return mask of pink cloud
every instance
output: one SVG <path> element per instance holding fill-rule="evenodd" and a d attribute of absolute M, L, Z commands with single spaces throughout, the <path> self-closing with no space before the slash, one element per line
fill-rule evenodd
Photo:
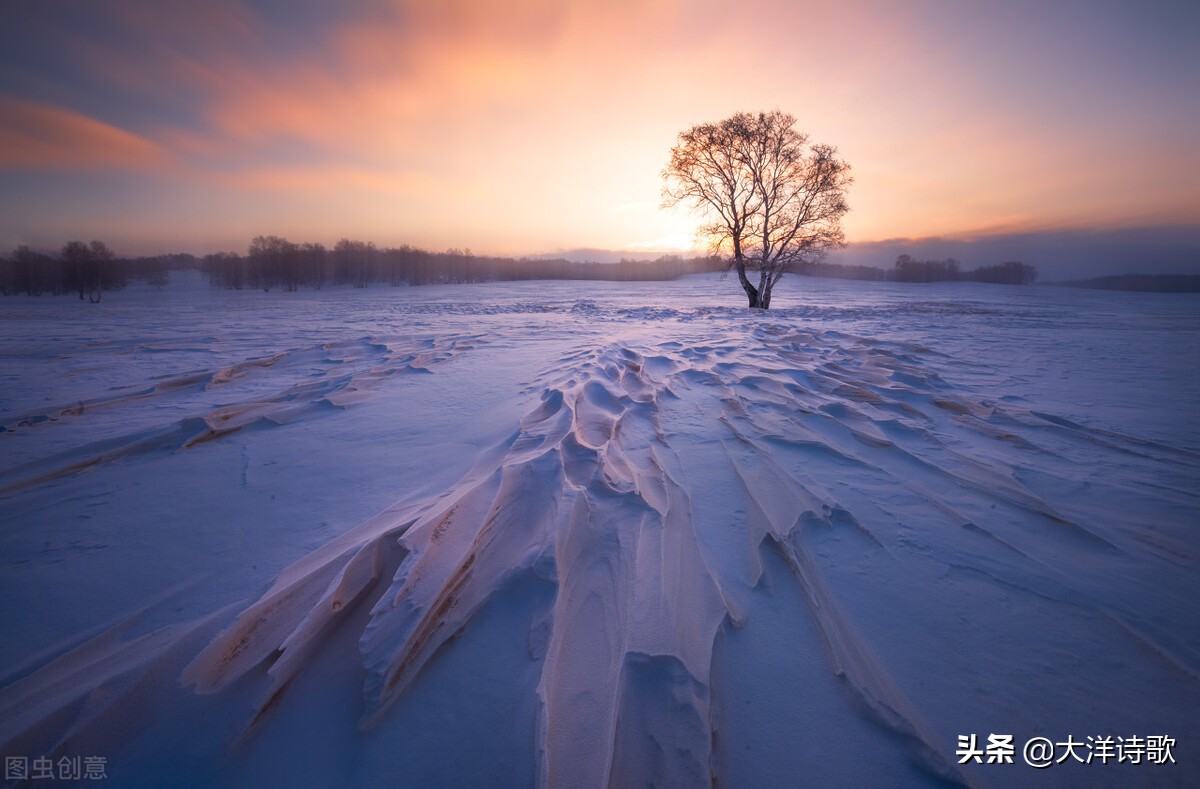
<path fill-rule="evenodd" d="M 165 166 L 170 159 L 164 150 L 146 138 L 75 111 L 33 102 L 11 99 L 0 99 L 0 167 L 11 169 L 81 170 L 115 168 L 129 168 L 141 170 L 156 170 Z"/>

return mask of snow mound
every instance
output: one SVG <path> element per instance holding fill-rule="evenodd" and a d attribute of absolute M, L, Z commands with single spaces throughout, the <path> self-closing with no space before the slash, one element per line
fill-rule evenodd
<path fill-rule="evenodd" d="M 1036 454 L 1041 464 L 1070 462 L 1068 451 L 1098 446 L 1170 464 L 1198 459 L 1157 445 L 1097 433 L 1047 416 L 967 400 L 922 367 L 923 348 L 764 326 L 744 344 L 612 346 L 569 354 L 541 382 L 540 400 L 509 439 L 493 449 L 460 484 L 430 500 L 373 519 L 296 566 L 189 665 L 183 680 L 212 693 L 266 661 L 273 682 L 253 718 L 258 721 L 333 621 L 360 605 L 371 610 L 358 644 L 366 673 L 364 726 L 377 722 L 431 659 L 515 576 L 533 574 L 557 585 L 557 602 L 531 632 L 531 651 L 544 652 L 540 699 L 539 772 L 546 785 L 571 784 L 581 774 L 602 783 L 640 781 L 689 786 L 712 778 L 712 654 L 722 626 L 752 616 L 747 599 L 760 584 L 762 550 L 779 552 L 805 597 L 833 670 L 875 719 L 908 743 L 920 767 L 951 781 L 965 778 L 944 756 L 946 736 L 932 730 L 825 579 L 830 563 L 816 558 L 833 541 L 852 544 L 858 560 L 887 561 L 910 524 L 862 515 L 830 489 L 842 475 L 895 489 L 881 500 L 896 504 L 906 497 L 928 526 L 965 533 L 957 560 L 997 562 L 1049 585 L 1072 582 L 1040 556 L 1050 551 L 1075 563 L 1109 563 L 1146 545 L 1111 525 L 1080 523 L 1019 481 L 1015 465 L 965 455 L 953 445 L 996 445 L 1001 458 Z M 729 519 L 696 518 L 684 468 L 693 465 L 725 467 L 740 486 L 725 503 Z M 1121 607 L 1093 598 L 1089 603 L 1121 626 Z M 713 549 L 716 542 L 741 542 L 746 555 L 732 558 Z M 1172 649 L 1141 633 L 1135 638 L 1167 657 Z M 1177 667 L 1195 677 L 1196 666 Z"/>
<path fill-rule="evenodd" d="M 773 315 L 748 319 L 717 309 L 637 308 L 576 299 L 539 314 L 525 302 L 471 318 L 539 315 L 554 336 L 519 359 L 536 358 L 515 419 L 497 432 L 456 482 L 397 503 L 326 540 L 282 571 L 263 594 L 233 610 L 146 631 L 119 626 L 18 674 L 0 693 L 2 747 L 64 753 L 84 742 L 107 742 L 101 726 L 137 709 L 168 675 L 237 715 L 232 739 L 246 752 L 268 748 L 296 710 L 320 717 L 292 687 L 317 685 L 353 712 L 359 731 L 327 735 L 376 745 L 426 679 L 450 664 L 489 671 L 488 646 L 470 640 L 498 616 L 525 647 L 511 672 L 517 693 L 535 699 L 527 752 L 510 754 L 539 785 L 774 785 L 807 777 L 821 783 L 989 783 L 986 766 L 956 764 L 954 746 L 961 733 L 1199 735 L 1191 712 L 1200 701 L 1200 638 L 1194 623 L 1198 455 L 1183 447 L 1083 424 L 1013 398 L 989 398 L 946 377 L 971 365 L 919 342 L 872 338 L 844 328 L 811 329 Z M 152 385 L 5 421 L 17 435 L 53 431 L 72 421 L 135 411 L 151 400 L 185 414 L 172 425 L 133 429 L 4 469 L 0 482 L 10 495 L 148 453 L 200 452 L 252 425 L 305 423 L 319 406 L 341 410 L 369 404 L 397 374 L 444 370 L 530 334 L 522 328 L 331 342 L 162 379 Z M 1070 784 L 1128 778 L 1127 770 L 1071 772 L 1067 765 L 1046 780 Z M 657 331 L 605 329 L 577 338 L 591 322 L 656 322 Z M 339 775 L 373 783 L 383 776 L 343 759 Z M 485 715 L 483 702 L 458 712 L 467 722 Z M 946 302 L 928 313 L 964 309 Z"/>

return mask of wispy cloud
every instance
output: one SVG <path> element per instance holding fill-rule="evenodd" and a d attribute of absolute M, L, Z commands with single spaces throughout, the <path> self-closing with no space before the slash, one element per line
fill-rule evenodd
<path fill-rule="evenodd" d="M 309 194 L 323 221 L 381 217 L 378 238 L 509 252 L 594 244 L 627 249 L 634 239 L 682 238 L 694 219 L 659 208 L 659 173 L 679 129 L 738 110 L 779 108 L 795 113 L 815 141 L 837 144 L 856 172 L 846 230 L 852 239 L 962 233 L 978 227 L 1200 219 L 1200 163 L 1193 140 L 1200 111 L 1184 100 L 1194 55 L 1173 37 L 1165 48 L 1152 46 L 1153 12 L 1132 21 L 1110 9 L 1090 8 L 1081 20 L 1096 37 L 1067 36 L 1071 14 L 1056 6 L 1035 13 L 1020 5 L 1006 15 L 961 4 L 794 3 L 769 0 L 618 0 L 602 3 L 467 0 L 281 4 L 236 0 L 185 5 L 115 1 L 84 6 L 72 17 L 51 16 L 34 3 L 4 10 L 14 22 L 0 31 L 0 166 L 31 172 L 125 170 L 159 177 L 164 188 L 188 192 L 189 222 L 216 226 L 234 204 L 246 218 L 268 213 L 263 195 Z M 1137 57 L 1104 51 L 1099 33 L 1130 29 L 1143 25 Z M 293 212 L 298 235 L 314 218 Z"/>
<path fill-rule="evenodd" d="M 27 101 L 0 98 L 0 168 L 64 171 L 110 169 L 154 170 L 164 167 L 169 161 L 169 155 L 155 143 L 138 135 L 71 110 Z"/>

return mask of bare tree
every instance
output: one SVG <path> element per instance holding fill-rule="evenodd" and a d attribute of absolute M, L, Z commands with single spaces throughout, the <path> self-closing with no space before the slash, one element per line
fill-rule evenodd
<path fill-rule="evenodd" d="M 84 299 L 86 292 L 88 300 L 92 303 L 99 303 L 103 291 L 124 287 L 124 278 L 114 264 L 115 254 L 103 241 L 92 241 L 89 245 L 79 241 L 71 241 L 64 246 L 60 254 L 64 267 L 64 275 L 68 289 L 77 290 L 80 301 Z"/>
<path fill-rule="evenodd" d="M 256 285 L 266 292 L 276 285 L 281 285 L 285 291 L 294 292 L 298 287 L 299 274 L 296 264 L 298 253 L 298 245 L 280 236 L 271 235 L 253 237 L 246 259 L 250 274 Z"/>
<path fill-rule="evenodd" d="M 808 136 L 795 129 L 796 118 L 777 110 L 767 113 L 739 113 L 717 123 L 700 124 L 681 133 L 662 174 L 666 182 L 663 193 L 665 206 L 690 205 L 707 217 L 698 232 L 719 251 L 728 249 L 750 307 L 769 309 L 773 288 L 786 271 L 819 261 L 829 249 L 845 244 L 840 220 L 847 211 L 846 190 L 852 181 L 849 164 L 837 157 L 836 147 L 808 143 Z M 747 269 L 758 270 L 757 286 L 747 274 Z"/>
<path fill-rule="evenodd" d="M 351 282 L 357 288 L 366 288 L 374 278 L 374 262 L 378 252 L 373 242 L 354 241 L 343 237 L 333 248 L 333 257 L 335 268 L 335 282 Z"/>
<path fill-rule="evenodd" d="M 89 299 L 90 303 L 99 303 L 103 290 L 111 290 L 124 287 L 124 278 L 114 265 L 115 254 L 103 241 L 93 240 L 88 247 L 90 255 Z"/>
<path fill-rule="evenodd" d="M 64 278 L 61 264 L 49 255 L 33 251 L 27 246 L 23 245 L 14 250 L 9 261 L 10 273 L 8 284 L 8 292 L 15 293 L 22 291 L 29 295 L 40 295 L 44 292 L 55 293 L 65 292 Z"/>
<path fill-rule="evenodd" d="M 247 277 L 246 262 L 238 252 L 217 252 L 207 255 L 204 259 L 203 269 L 211 282 L 215 285 L 228 289 L 242 290 L 246 283 Z"/>
<path fill-rule="evenodd" d="M 90 250 L 84 242 L 76 241 L 69 241 L 63 248 L 60 254 L 64 266 L 65 280 L 69 289 L 78 289 L 78 296 L 81 301 L 85 299 L 85 293 L 88 289 L 90 254 Z"/>

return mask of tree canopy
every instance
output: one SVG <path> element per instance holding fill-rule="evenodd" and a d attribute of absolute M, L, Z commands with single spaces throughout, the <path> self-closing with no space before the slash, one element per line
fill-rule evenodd
<path fill-rule="evenodd" d="M 846 191 L 852 181 L 849 164 L 838 158 L 836 147 L 809 143 L 809 137 L 795 128 L 796 117 L 779 111 L 737 114 L 717 123 L 703 123 L 681 132 L 663 173 L 665 206 L 689 205 L 706 217 L 698 232 L 718 250 L 729 252 L 750 307 L 769 309 L 773 287 L 787 271 L 819 261 L 829 249 L 845 244 L 840 220 L 848 210 Z M 758 271 L 757 286 L 747 276 L 747 269 Z"/>

